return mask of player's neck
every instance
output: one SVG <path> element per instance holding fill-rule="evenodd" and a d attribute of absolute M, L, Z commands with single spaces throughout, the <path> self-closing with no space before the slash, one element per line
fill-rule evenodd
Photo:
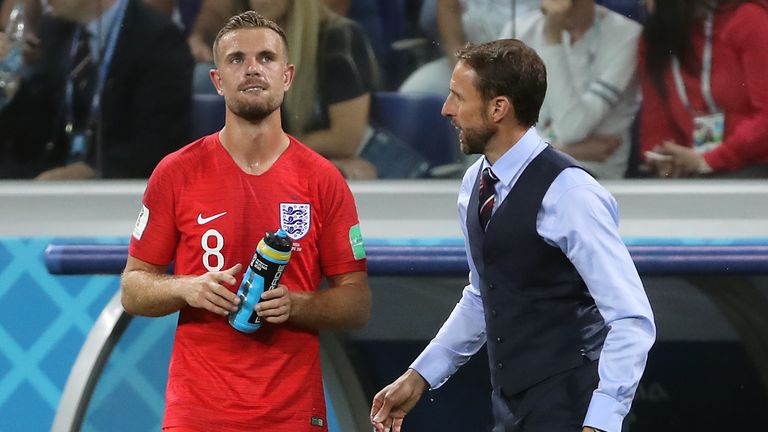
<path fill-rule="evenodd" d="M 235 116 L 228 116 L 226 125 L 219 134 L 220 141 L 225 149 L 240 168 L 248 174 L 259 175 L 267 171 L 277 160 L 284 151 L 288 148 L 290 140 L 282 129 L 279 116 L 271 116 L 258 123 L 251 123 Z"/>

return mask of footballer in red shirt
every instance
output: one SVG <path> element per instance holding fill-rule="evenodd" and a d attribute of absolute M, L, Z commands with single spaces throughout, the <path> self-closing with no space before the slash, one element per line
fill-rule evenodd
<path fill-rule="evenodd" d="M 129 259 L 122 279 L 123 305 L 129 313 L 156 317 L 180 311 L 168 376 L 164 430 L 231 431 L 260 430 L 295 432 L 327 430 L 317 331 L 364 326 L 370 312 L 370 294 L 367 282 L 365 256 L 354 199 L 340 172 L 333 164 L 281 130 L 279 106 L 293 76 L 293 66 L 286 63 L 284 37 L 277 26 L 252 11 L 231 18 L 216 40 L 217 66 L 211 77 L 228 104 L 225 129 L 190 144 L 162 160 L 149 180 L 129 249 Z M 256 308 L 263 322 L 256 333 L 240 333 L 228 324 L 227 314 L 238 309 L 237 287 L 261 237 L 280 228 L 286 231 L 292 241 L 291 259 L 277 289 L 265 292 Z M 173 263 L 175 277 L 164 274 L 168 265 Z M 328 281 L 328 289 L 317 290 L 324 276 Z"/>

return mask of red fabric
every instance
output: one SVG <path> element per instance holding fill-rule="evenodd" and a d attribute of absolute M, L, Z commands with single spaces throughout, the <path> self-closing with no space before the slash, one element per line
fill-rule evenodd
<path fill-rule="evenodd" d="M 280 203 L 309 203 L 310 221 L 308 233 L 294 242 L 291 258 L 281 282 L 292 290 L 315 291 L 323 276 L 366 270 L 366 259 L 355 260 L 350 244 L 349 231 L 358 221 L 353 196 L 341 175 L 331 163 L 292 138 L 288 149 L 267 172 L 259 176 L 248 175 L 239 169 L 214 134 L 203 138 L 166 157 L 158 166 L 148 182 L 142 203 L 150 210 L 147 224 L 139 240 L 133 236 L 128 252 L 137 259 L 163 266 L 175 259 L 175 274 L 198 275 L 207 272 L 204 261 L 211 267 L 229 268 L 237 263 L 249 264 L 259 239 L 267 232 L 281 227 Z M 319 343 L 316 334 L 287 326 L 263 324 L 257 332 L 247 335 L 230 328 L 227 319 L 199 309 L 183 308 L 180 314 L 170 365 L 164 426 L 219 431 L 254 430 L 285 431 L 323 431 L 325 427 L 310 426 L 310 417 L 320 417 L 327 425 L 319 357 Z M 224 212 L 225 214 L 201 225 L 198 218 L 209 218 Z M 203 250 L 202 241 L 206 236 L 208 252 Z"/>
<path fill-rule="evenodd" d="M 706 162 L 716 171 L 726 171 L 738 169 L 756 163 L 768 163 L 768 57 L 764 48 L 768 45 L 768 11 L 763 7 L 753 4 L 744 4 L 736 8 L 719 7 L 714 19 L 713 56 L 711 88 L 715 102 L 725 114 L 725 132 L 723 144 L 704 155 Z M 680 100 L 675 86 L 671 68 L 666 71 L 665 78 L 667 97 L 663 100 L 645 72 L 644 42 L 641 38 L 639 63 L 642 78 L 641 145 L 642 151 L 651 150 L 667 139 L 681 145 L 692 147 L 693 117 Z M 709 112 L 701 91 L 701 73 L 689 74 L 681 67 L 682 76 L 691 105 L 694 109 L 704 113 Z M 692 37 L 696 61 L 700 65 L 704 42 L 703 22 L 696 29 Z"/>

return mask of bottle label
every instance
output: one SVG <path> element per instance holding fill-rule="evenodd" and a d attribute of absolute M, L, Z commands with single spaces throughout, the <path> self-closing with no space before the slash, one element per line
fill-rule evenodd
<path fill-rule="evenodd" d="M 254 258 L 251 264 L 251 269 L 253 273 L 259 276 L 263 279 L 263 285 L 265 291 L 276 288 L 283 273 L 286 267 L 286 264 L 279 264 L 267 260 L 262 256 L 257 254 Z M 260 321 L 255 309 L 251 314 L 248 320 L 249 323 L 259 323 Z M 258 303 L 259 299 L 254 299 L 254 304 Z"/>

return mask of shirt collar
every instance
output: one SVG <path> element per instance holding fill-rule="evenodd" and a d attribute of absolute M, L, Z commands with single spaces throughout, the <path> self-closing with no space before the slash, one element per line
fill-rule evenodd
<path fill-rule="evenodd" d="M 523 137 L 501 156 L 492 167 L 493 172 L 505 185 L 510 186 L 512 182 L 525 167 L 537 152 L 536 152 L 544 143 L 536 131 L 535 127 L 531 127 L 523 136 Z M 481 169 L 491 166 L 485 156 Z"/>
<path fill-rule="evenodd" d="M 85 28 L 91 36 L 90 43 L 91 52 L 98 58 L 99 50 L 106 46 L 109 36 L 115 29 L 112 27 L 122 24 L 113 22 L 117 19 L 117 14 L 125 0 L 119 0 L 103 12 L 101 16 L 87 23 Z"/>

